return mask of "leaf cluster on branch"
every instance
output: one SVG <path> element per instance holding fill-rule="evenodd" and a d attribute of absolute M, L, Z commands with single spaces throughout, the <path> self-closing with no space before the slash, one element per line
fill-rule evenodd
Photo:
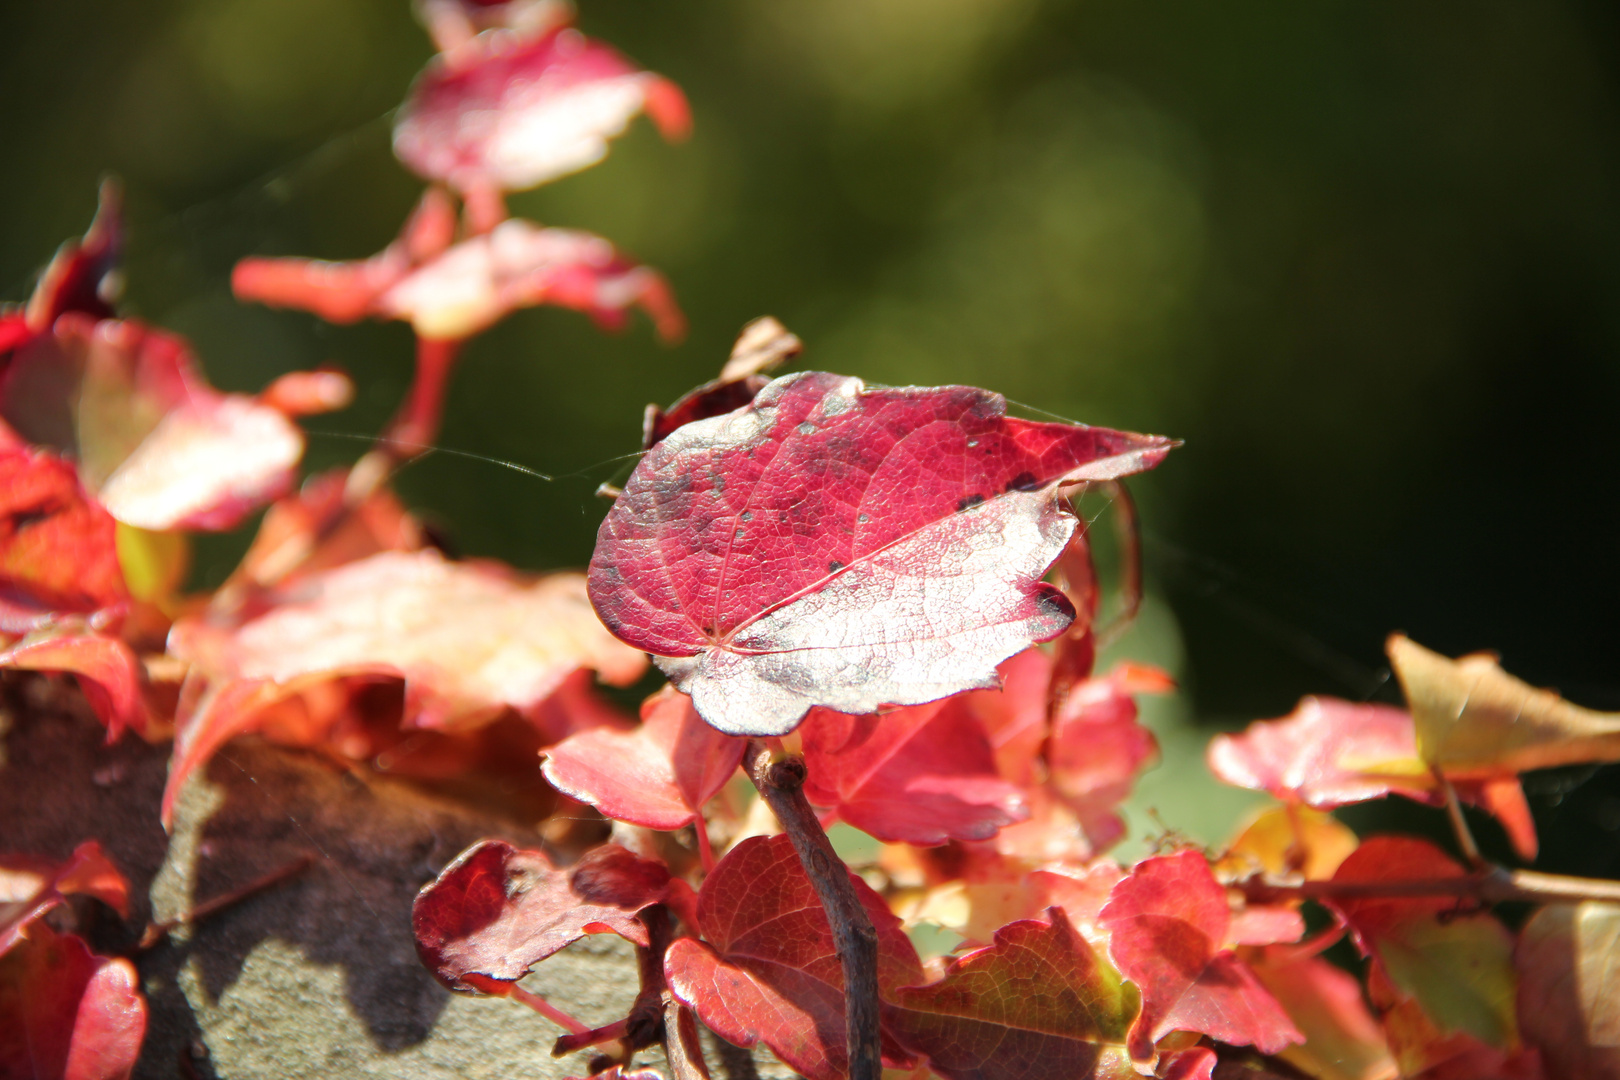
<path fill-rule="evenodd" d="M 1276 797 L 1224 850 L 1173 839 L 1131 866 L 1107 854 L 1126 832 L 1119 806 L 1159 753 L 1136 699 L 1175 690 L 1168 673 L 1126 660 L 1098 672 L 1101 590 L 1078 497 L 1104 487 L 1135 540 L 1126 477 L 1157 467 L 1178 444 L 1164 437 L 1010 416 L 1000 395 L 971 387 L 884 387 L 817 370 L 772 377 L 803 346 L 772 318 L 746 327 L 719 378 L 644 416 L 643 456 L 603 520 L 588 572 L 529 575 L 487 560 L 449 558 L 388 487 L 392 471 L 433 445 L 461 345 L 522 306 L 559 304 L 616 328 L 638 307 L 667 339 L 684 328 L 666 281 L 596 236 L 508 217 L 504 195 L 593 164 L 638 112 L 678 139 L 692 121 L 677 87 L 580 34 L 553 0 L 423 0 L 419 9 L 439 49 L 396 117 L 395 153 L 430 184 L 392 245 L 358 261 L 246 258 L 232 276 L 237 296 L 341 321 L 406 320 L 417 334 L 416 376 L 397 415 L 354 466 L 298 481 L 300 417 L 344 407 L 353 387 L 337 370 L 288 373 L 255 397 L 214 390 L 183 338 L 116 313 L 121 223 L 113 185 L 85 238 L 63 245 L 25 307 L 0 311 L 0 668 L 72 674 L 112 738 L 173 740 L 164 822 L 188 776 L 244 733 L 434 785 L 516 780 L 532 817 L 591 817 L 603 828 L 557 830 L 547 851 L 487 840 L 464 852 L 418 895 L 412 925 L 422 962 L 450 989 L 519 1000 L 563 1028 L 558 1054 L 588 1049 L 590 1075 L 651 1078 L 636 1055 L 661 1044 L 674 1080 L 708 1076 L 696 1022 L 742 1048 L 762 1044 L 809 1080 L 875 1080 L 886 1069 L 956 1080 L 1304 1075 L 1324 1079 L 1620 1076 L 1620 1028 L 1612 1001 L 1620 885 L 1491 866 L 1473 845 L 1460 804 L 1491 812 L 1527 861 L 1538 842 L 1519 776 L 1531 768 L 1620 759 L 1620 722 L 1519 682 L 1485 655 L 1448 660 L 1396 634 L 1387 648 L 1408 707 L 1306 698 L 1292 715 L 1213 740 L 1207 763 L 1220 779 Z M 97 956 L 73 929 L 75 903 L 124 909 L 128 885 L 92 839 L 62 865 L 0 854 L 0 1071 L 11 1077 L 127 1077 L 139 1053 L 147 1008 L 128 958 Z M 529 971 L 583 936 L 606 932 L 636 948 L 641 989 L 626 1017 L 593 1029 L 521 984 Z M 1412 836 L 1355 837 L 1330 811 L 1392 794 L 1449 810 L 1461 859 Z M 264 509 L 247 555 L 217 591 L 185 591 L 190 534 L 234 528 Z M 670 680 L 629 717 L 595 686 L 635 683 L 650 659 Z M 847 866 L 824 831 L 840 821 L 878 841 L 875 858 Z M 1491 908 L 1524 901 L 1544 905 L 1514 934 Z M 1346 936 L 1366 961 L 1356 973 L 1322 957 Z M 1138 563 L 1127 543 L 1123 609 L 1134 609 Z M 931 927 L 957 944 L 918 951 Z"/>

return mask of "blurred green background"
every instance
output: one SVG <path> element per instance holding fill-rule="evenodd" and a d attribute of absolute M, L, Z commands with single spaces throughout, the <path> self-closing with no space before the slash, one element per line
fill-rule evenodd
<path fill-rule="evenodd" d="M 604 507 L 591 490 L 626 473 L 646 402 L 667 402 L 714 373 L 743 322 L 773 312 L 808 342 L 807 364 L 887 383 L 970 382 L 1065 417 L 1175 435 L 1187 445 L 1139 483 L 1154 604 L 1134 648 L 1175 664 L 1188 692 L 1159 723 L 1190 715 L 1202 729 L 1172 738 L 1172 758 L 1193 773 L 1206 728 L 1286 713 L 1302 692 L 1384 697 L 1382 636 L 1398 628 L 1447 653 L 1494 647 L 1515 673 L 1597 707 L 1619 708 L 1620 207 L 1620 9 L 1597 0 L 1418 5 L 1390 0 L 1202 3 L 1191 0 L 580 0 L 580 25 L 684 86 L 697 119 L 692 141 L 668 147 L 643 120 L 598 167 L 513 200 L 513 209 L 544 222 L 594 229 L 668 274 L 693 325 L 685 344 L 660 348 L 644 323 L 609 337 L 572 312 L 525 311 L 473 344 L 455 384 L 442 444 L 564 475 L 550 484 L 465 457 L 434 456 L 406 471 L 401 490 L 465 551 L 541 568 L 584 564 Z M 355 374 L 362 391 L 351 411 L 310 423 L 319 432 L 374 433 L 392 411 L 410 376 L 410 335 L 402 325 L 329 328 L 306 316 L 237 305 L 227 292 L 230 266 L 248 253 L 364 257 L 390 241 L 421 188 L 390 156 L 388 115 L 431 50 L 404 0 L 13 0 L 1 9 L 0 299 L 22 300 L 36 267 L 89 220 L 100 175 L 121 175 L 130 201 L 129 310 L 191 335 L 217 385 L 254 391 L 279 372 L 332 360 Z M 1579 771 L 1531 780 L 1552 866 L 1620 875 L 1620 780 Z M 361 444 L 323 435 L 312 440 L 313 464 L 353 459 Z M 1182 771 L 1167 767 L 1143 798 L 1175 803 Z M 203 575 L 225 573 L 229 543 L 205 548 Z"/>

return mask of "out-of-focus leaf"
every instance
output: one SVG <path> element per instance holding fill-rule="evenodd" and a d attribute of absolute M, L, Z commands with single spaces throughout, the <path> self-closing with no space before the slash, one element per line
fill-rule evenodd
<path fill-rule="evenodd" d="M 547 304 L 582 311 L 610 330 L 622 327 L 631 307 L 641 307 L 667 341 L 682 337 L 686 325 L 665 279 L 655 271 L 622 257 L 606 239 L 578 230 L 540 227 L 519 219 L 507 219 L 486 234 L 462 241 L 435 259 L 416 267 L 376 297 L 376 312 L 383 317 L 407 320 L 423 338 L 458 339 L 480 332 L 518 308 Z"/>
<path fill-rule="evenodd" d="M 1143 1010 L 1130 1031 L 1130 1051 L 1138 1062 L 1153 1062 L 1155 1040 L 1174 1030 L 1195 1031 L 1235 1045 L 1253 1045 L 1267 1054 L 1304 1039 L 1277 1002 L 1226 944 L 1231 920 L 1227 898 L 1201 853 L 1187 851 L 1144 860 L 1116 885 L 1098 921 L 1110 932 L 1109 951 L 1117 967 L 1142 990 Z"/>
<path fill-rule="evenodd" d="M 610 637 L 591 612 L 580 575 L 561 574 L 529 579 L 491 563 L 452 563 L 433 551 L 383 553 L 299 578 L 282 588 L 257 595 L 242 609 L 179 619 L 170 633 L 169 652 L 192 664 L 193 678 L 208 685 L 182 702 L 165 806 L 170 806 L 185 777 L 227 739 L 250 729 L 256 711 L 315 682 L 366 673 L 404 679 L 406 688 L 405 724 L 416 728 L 456 730 L 490 720 L 506 708 L 534 711 L 578 668 L 590 667 L 615 684 L 631 683 L 645 669 L 645 657 Z"/>
<path fill-rule="evenodd" d="M 647 930 L 636 914 L 662 899 L 670 879 L 664 864 L 641 858 L 616 845 L 600 845 L 572 866 L 558 869 L 542 851 L 518 849 L 502 841 L 486 840 L 466 850 L 416 896 L 411 919 L 420 958 L 442 983 L 455 989 L 501 994 L 539 962 L 587 934 L 614 933 L 644 947 L 648 944 Z"/>
<path fill-rule="evenodd" d="M 66 241 L 42 272 L 25 309 L 15 317 L 9 343 L 5 329 L 0 329 L 0 354 L 48 330 L 62 313 L 77 312 L 96 318 L 110 318 L 120 285 L 117 270 L 124 242 L 120 188 L 115 181 L 104 181 L 99 189 L 97 214 L 82 239 Z M 12 318 L 0 309 L 0 327 Z"/>
<path fill-rule="evenodd" d="M 1129 795 L 1138 775 L 1158 759 L 1158 744 L 1152 733 L 1140 724 L 1134 694 L 1171 692 L 1176 685 L 1167 673 L 1150 666 L 1127 662 L 1119 664 L 1104 677 L 1083 680 L 1069 691 L 1054 715 L 1047 751 L 1051 785 L 1080 819 L 1094 850 L 1104 850 L 1122 837 L 1125 827 L 1115 808 Z"/>
<path fill-rule="evenodd" d="M 1317 1080 L 1393 1080 L 1399 1074 L 1380 1026 L 1367 1007 L 1359 980 L 1342 969 L 1290 946 L 1269 946 L 1250 955 L 1251 970 L 1284 1009 L 1304 1037 L 1304 1043 L 1283 1048 L 1277 1056 Z"/>
<path fill-rule="evenodd" d="M 65 901 L 66 896 L 75 894 L 92 896 L 113 908 L 122 916 L 128 914 L 128 882 L 110 861 L 96 840 L 80 843 L 66 861 L 59 864 L 35 857 L 15 854 L 0 854 L 0 954 L 4 954 L 17 943 L 23 930 L 32 922 Z"/>
<path fill-rule="evenodd" d="M 1419 755 L 1413 715 L 1393 707 L 1312 696 L 1303 698 L 1291 715 L 1272 721 L 1256 721 L 1240 734 L 1215 736 L 1206 755 L 1210 769 L 1226 783 L 1268 792 L 1286 802 L 1327 809 L 1381 797 L 1393 793 L 1431 805 L 1442 805 L 1445 799 L 1429 766 Z M 1486 770 L 1466 776 L 1446 770 L 1460 797 L 1493 813 L 1501 821 L 1521 858 L 1534 859 L 1537 847 L 1534 824 L 1515 775 L 1510 770 Z"/>
<path fill-rule="evenodd" d="M 668 686 L 642 703 L 640 727 L 628 732 L 607 726 L 597 727 L 571 736 L 544 752 L 543 774 L 560 791 L 595 807 L 607 817 L 654 829 L 675 830 L 691 822 L 735 772 L 747 741 L 720 733 L 698 718 L 689 698 Z"/>
<path fill-rule="evenodd" d="M 1348 923 L 1363 951 L 1376 957 L 1400 994 L 1411 996 L 1444 1035 L 1461 1030 L 1494 1047 L 1507 1048 L 1518 1042 L 1514 1011 L 1515 989 L 1511 936 L 1492 915 L 1482 912 L 1458 912 L 1455 898 L 1439 897 L 1398 898 L 1338 898 L 1328 901 Z M 1433 844 L 1416 838 L 1384 836 L 1368 839 L 1337 869 L 1333 882 L 1371 882 L 1462 877 L 1466 872 Z"/>
<path fill-rule="evenodd" d="M 1515 954 L 1519 982 L 1517 1016 L 1525 1040 L 1539 1048 L 1551 1080 L 1616 1080 L 1620 1073 L 1620 905 L 1586 901 L 1577 905 L 1552 905 L 1538 910 L 1522 928 Z"/>
<path fill-rule="evenodd" d="M 1217 865 L 1219 871 L 1237 876 L 1259 871 L 1275 876 L 1293 876 L 1307 880 L 1322 880 L 1330 877 L 1360 843 L 1353 831 L 1329 814 L 1302 805 L 1269 806 L 1258 812 L 1229 846 Z"/>
<path fill-rule="evenodd" d="M 355 504 L 344 496 L 350 470 L 340 468 L 309 478 L 298 492 L 277 501 L 268 509 L 253 542 L 232 577 L 232 585 L 259 586 L 290 584 L 289 575 L 307 576 L 387 551 L 418 551 L 425 543 L 422 526 L 387 488 L 378 488 Z"/>
<path fill-rule="evenodd" d="M 0 449 L 0 633 L 23 633 L 62 613 L 90 614 L 127 604 L 128 594 L 117 556 L 115 521 L 83 488 L 71 463 L 44 451 L 17 447 Z"/>
<path fill-rule="evenodd" d="M 453 340 L 476 334 L 519 308 L 546 304 L 580 310 L 611 329 L 622 326 L 632 306 L 644 309 L 666 340 L 684 334 L 684 319 L 663 276 L 620 255 L 607 240 L 581 231 L 537 226 L 518 219 L 505 220 L 488 233 L 441 246 L 414 240 L 427 231 L 420 223 L 424 216 L 438 215 L 430 191 L 400 240 L 370 259 L 342 263 L 296 258 L 247 258 L 233 272 L 232 287 L 238 299 L 310 311 L 331 322 L 347 323 L 368 317 L 407 320 L 424 339 Z"/>
<path fill-rule="evenodd" d="M 780 1059 L 811 1080 L 836 1080 L 848 1072 L 843 973 L 824 911 L 787 836 L 751 837 L 732 848 L 705 880 L 697 904 L 698 930 L 704 939 L 678 938 L 666 953 L 665 970 L 671 990 L 712 1030 L 734 1044 L 748 1048 L 763 1040 Z M 923 970 L 912 945 L 882 899 L 853 874 L 851 879 L 878 934 L 878 978 L 881 997 L 891 1001 L 900 987 L 924 982 Z M 892 1064 L 911 1064 L 908 1057 L 885 1030 L 884 1059 Z"/>
<path fill-rule="evenodd" d="M 1035 641 L 1048 639 L 1066 628 L 1073 613 L 1060 591 L 1039 581 L 1076 526 L 1072 514 L 1058 504 L 1058 485 L 1131 473 L 1157 464 L 1174 444 L 1166 439 L 1073 425 L 1007 419 L 1000 396 L 969 388 L 868 388 L 858 379 L 806 372 L 773 381 L 744 409 L 681 426 L 644 456 L 601 527 L 590 573 L 592 599 L 605 623 L 623 639 L 650 652 L 712 725 L 733 734 L 779 734 L 792 729 L 815 704 L 858 716 L 891 705 L 915 705 L 995 683 L 995 665 Z"/>
<path fill-rule="evenodd" d="M 119 522 L 116 531 L 116 548 L 120 567 L 131 594 L 134 598 L 163 606 L 173 602 L 189 571 L 191 550 L 186 534 L 177 531 L 155 532 Z"/>
<path fill-rule="evenodd" d="M 42 923 L 34 923 L 17 946 L 0 957 L 0 1075 L 17 1080 L 122 1080 L 130 1075 L 138 1057 L 147 1024 L 147 1009 L 135 968 L 128 960 L 96 956 L 77 936 L 58 934 Z"/>
<path fill-rule="evenodd" d="M 1075 930 L 1060 908 L 1050 908 L 1044 919 L 1013 922 L 997 931 L 992 944 L 951 961 L 941 981 L 897 990 L 885 1008 L 885 1021 L 905 1047 L 926 1058 L 933 1071 L 949 1080 L 1052 1080 L 1105 1076 L 1118 1071 L 1106 1052 L 1122 1047 L 1140 1006 L 1139 995 Z"/>
<path fill-rule="evenodd" d="M 998 772 L 1006 779 L 1021 786 L 1028 787 L 1038 783 L 1037 766 L 1049 732 L 1048 692 L 1052 676 L 1052 661 L 1043 649 L 1031 647 L 1002 662 L 997 669 L 1001 684 L 999 689 L 971 691 L 958 698 L 975 714 L 984 729 L 994 752 Z"/>
<path fill-rule="evenodd" d="M 1386 651 L 1407 698 L 1416 724 L 1418 750 L 1424 761 L 1443 769 L 1448 777 L 1495 776 L 1576 763 L 1620 760 L 1620 714 L 1595 712 L 1569 703 L 1551 691 L 1534 688 L 1504 672 L 1490 654 L 1475 654 L 1452 661 L 1397 634 L 1389 638 Z"/>
<path fill-rule="evenodd" d="M 281 412 L 241 395 L 220 393 L 205 383 L 182 339 L 132 321 L 99 320 L 71 313 L 58 318 L 51 330 L 17 351 L 0 376 L 0 419 L 22 439 L 76 456 L 83 481 L 118 520 L 146 529 L 227 529 L 290 487 L 303 447 L 303 434 Z"/>
<path fill-rule="evenodd" d="M 125 641 L 86 628 L 75 620 L 60 622 L 31 632 L 0 648 L 0 668 L 73 673 L 91 706 L 108 729 L 108 741 L 116 740 L 126 727 L 145 731 L 147 715 L 141 692 L 142 677 L 139 662 Z"/>
<path fill-rule="evenodd" d="M 636 114 L 646 110 L 668 139 L 684 138 L 691 126 L 690 110 L 679 88 L 665 78 L 640 70 L 608 46 L 565 27 L 537 34 L 495 29 L 430 62 L 399 111 L 394 130 L 394 152 L 413 172 L 470 193 L 486 188 L 510 191 L 524 190 L 594 164 L 606 154 L 607 140 L 621 133 Z"/>
<path fill-rule="evenodd" d="M 826 809 L 826 820 L 842 820 L 882 840 L 933 846 L 951 839 L 982 840 L 994 835 L 1000 827 L 1028 817 L 1020 789 L 998 776 L 989 742 L 966 703 L 954 698 L 901 709 L 878 716 L 851 716 L 822 709 L 814 711 L 800 730 L 808 774 L 804 791 L 812 804 Z"/>
<path fill-rule="evenodd" d="M 1414 998 L 1401 992 L 1391 981 L 1381 965 L 1373 963 L 1367 971 L 1368 998 L 1381 1019 L 1400 1077 L 1416 1080 L 1547 1080 L 1537 1050 L 1516 1045 L 1506 1050 L 1486 1043 L 1464 1030 L 1443 1031 Z"/>

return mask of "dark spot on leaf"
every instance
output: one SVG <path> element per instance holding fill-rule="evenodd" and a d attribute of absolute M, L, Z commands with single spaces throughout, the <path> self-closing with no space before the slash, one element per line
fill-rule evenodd
<path fill-rule="evenodd" d="M 1007 485 L 1006 491 L 1033 491 L 1039 488 L 1040 484 L 1032 472 L 1024 471 L 1015 476 Z"/>
<path fill-rule="evenodd" d="M 846 566 L 844 562 L 837 560 L 831 560 L 828 565 L 829 572 L 836 573 Z"/>
<path fill-rule="evenodd" d="M 957 505 L 957 510 L 960 512 L 982 504 L 985 500 L 985 496 L 981 494 L 973 494 L 962 498 Z"/>
<path fill-rule="evenodd" d="M 739 518 L 742 522 L 746 523 L 751 521 L 753 517 L 752 512 L 745 510 L 740 514 Z"/>
<path fill-rule="evenodd" d="M 857 522 L 862 524 L 869 523 L 871 519 L 869 514 L 861 513 L 857 517 Z"/>

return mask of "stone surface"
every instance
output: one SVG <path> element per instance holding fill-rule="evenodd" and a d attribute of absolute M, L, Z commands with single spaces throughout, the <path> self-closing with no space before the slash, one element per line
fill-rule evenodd
<path fill-rule="evenodd" d="M 245 739 L 230 744 L 184 791 L 172 838 L 158 825 L 158 805 L 169 751 L 129 736 L 111 748 L 75 691 L 46 679 L 6 677 L 0 687 L 0 848 L 63 858 L 81 839 L 98 838 L 132 882 L 133 910 L 128 924 L 76 907 L 90 922 L 82 928 L 101 952 L 129 952 L 148 920 L 169 918 L 310 854 L 309 868 L 200 922 L 136 957 L 153 1016 L 137 1077 L 322 1078 L 560 1077 L 585 1073 L 585 1055 L 556 1060 L 548 1052 L 559 1031 L 552 1023 L 507 1000 L 456 996 L 438 985 L 416 959 L 408 914 L 415 892 L 468 844 L 486 835 L 538 847 L 539 837 L 523 828 L 388 780 L 343 772 L 322 761 Z M 633 950 L 616 936 L 586 938 L 543 964 L 524 984 L 587 1023 L 604 1024 L 624 1015 L 637 990 Z M 748 1053 L 710 1044 L 717 1075 L 742 1077 L 756 1070 Z M 787 1075 L 779 1064 L 759 1062 L 765 1076 Z"/>

